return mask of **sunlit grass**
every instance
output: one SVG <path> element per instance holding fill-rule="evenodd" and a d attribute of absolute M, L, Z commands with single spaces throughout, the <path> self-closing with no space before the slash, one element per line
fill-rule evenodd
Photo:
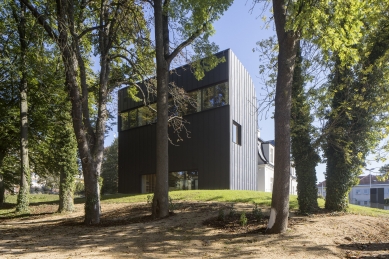
<path fill-rule="evenodd" d="M 255 203 L 262 207 L 271 207 L 271 193 L 254 191 L 228 190 L 188 190 L 186 191 L 173 191 L 169 192 L 169 196 L 172 198 L 173 202 L 186 201 L 215 202 L 248 203 Z M 112 195 L 102 195 L 101 200 L 102 203 L 133 203 L 146 202 L 148 196 L 153 194 L 116 194 Z M 389 210 L 384 210 L 354 205 L 351 204 L 347 212 L 349 213 L 372 216 L 378 216 L 389 217 Z M 59 195 L 47 194 L 32 194 L 30 197 L 30 204 L 58 204 Z M 6 195 L 5 205 L 0 210 L 0 216 L 14 212 L 17 199 L 17 195 Z M 298 210 L 298 203 L 296 195 L 290 195 L 290 210 Z M 319 197 L 318 202 L 320 208 L 324 208 L 325 200 L 320 198 Z M 75 198 L 75 203 L 84 203 L 84 198 Z"/>

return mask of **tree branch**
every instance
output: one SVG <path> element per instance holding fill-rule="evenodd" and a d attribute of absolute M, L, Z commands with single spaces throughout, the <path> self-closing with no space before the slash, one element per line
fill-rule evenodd
<path fill-rule="evenodd" d="M 19 0 L 24 3 L 31 12 L 33 15 L 43 27 L 48 34 L 51 39 L 56 40 L 58 39 L 58 35 L 56 34 L 52 28 L 46 21 L 46 17 L 38 12 L 38 10 L 28 1 L 30 0 Z"/>

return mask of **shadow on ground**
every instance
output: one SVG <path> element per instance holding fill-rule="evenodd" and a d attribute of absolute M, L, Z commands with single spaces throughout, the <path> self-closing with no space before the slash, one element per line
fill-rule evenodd
<path fill-rule="evenodd" d="M 143 204 L 122 206 L 112 205 L 113 209 L 102 208 L 101 226 L 86 226 L 82 224 L 83 216 L 72 217 L 71 214 L 39 215 L 39 222 L 30 221 L 29 224 L 21 224 L 21 219 L 5 220 L 0 223 L 0 255 L 22 257 L 27 255 L 31 257 L 77 257 L 81 255 L 85 257 L 145 258 L 190 257 L 188 258 L 205 257 L 230 258 L 234 257 L 245 258 L 265 258 L 267 253 L 280 253 L 283 249 L 287 248 L 295 254 L 304 253 L 308 251 L 311 255 L 331 252 L 325 247 L 311 244 L 307 247 L 303 245 L 305 236 L 291 233 L 284 235 L 265 235 L 257 232 L 253 233 L 245 231 L 216 229 L 203 225 L 203 221 L 216 216 L 219 210 L 230 205 L 223 203 L 180 203 L 175 215 L 161 220 L 149 220 L 149 205 Z M 310 224 L 309 219 L 301 217 L 295 220 L 291 219 L 291 224 Z"/>

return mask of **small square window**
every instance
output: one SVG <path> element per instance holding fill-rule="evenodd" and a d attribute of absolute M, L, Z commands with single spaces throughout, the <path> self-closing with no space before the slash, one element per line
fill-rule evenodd
<path fill-rule="evenodd" d="M 237 143 L 235 144 L 241 145 L 241 125 L 234 121 L 233 120 L 232 127 L 232 142 Z"/>
<path fill-rule="evenodd" d="M 367 205 L 367 201 L 364 201 L 364 205 Z"/>
<path fill-rule="evenodd" d="M 367 195 L 369 191 L 369 189 L 364 189 L 364 194 Z"/>

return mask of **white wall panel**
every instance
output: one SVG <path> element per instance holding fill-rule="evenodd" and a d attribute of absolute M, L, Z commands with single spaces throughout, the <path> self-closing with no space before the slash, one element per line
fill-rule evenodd
<path fill-rule="evenodd" d="M 256 103 L 255 88 L 251 78 L 247 71 L 231 50 L 230 49 L 228 58 L 229 62 L 229 82 L 230 120 L 231 124 L 230 133 L 231 148 L 230 149 L 230 189 L 251 190 L 257 190 L 257 122 Z M 235 121 L 241 125 L 241 145 L 238 145 L 232 142 L 232 121 Z"/>

